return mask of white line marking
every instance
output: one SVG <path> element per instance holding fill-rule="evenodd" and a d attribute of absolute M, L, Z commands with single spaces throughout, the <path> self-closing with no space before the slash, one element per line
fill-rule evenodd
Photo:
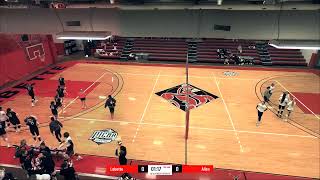
<path fill-rule="evenodd" d="M 193 129 L 203 130 L 214 131 L 220 131 L 233 132 L 235 131 L 241 133 L 242 133 L 261 134 L 266 135 L 287 136 L 285 137 L 294 137 L 313 138 L 318 138 L 314 136 L 298 135 L 284 134 L 265 132 L 246 131 L 239 130 L 225 129 L 216 128 L 212 128 L 198 127 L 191 126 L 188 128 Z M 89 121 L 105 122 L 112 123 L 120 123 L 133 124 L 137 125 L 140 124 L 145 125 L 156 126 L 172 128 L 185 128 L 185 126 L 183 125 L 173 125 L 167 124 L 149 123 L 144 123 L 146 122 L 140 123 L 136 121 L 129 121 L 111 120 L 101 119 L 83 118 L 72 118 L 76 120 Z M 61 118 L 63 118 L 62 116 Z"/>
<path fill-rule="evenodd" d="M 85 92 L 90 88 L 96 83 L 98 82 L 96 81 L 98 81 L 108 72 L 103 73 L 97 80 L 96 80 L 89 86 L 83 91 Z M 75 101 L 80 97 L 78 96 L 76 97 L 71 101 L 61 110 L 60 111 L 59 113 L 61 113 L 61 111 L 63 111 L 68 107 Z"/>
<path fill-rule="evenodd" d="M 320 119 L 315 113 L 311 110 L 303 103 L 296 97 L 287 89 L 282 85 L 279 81 L 275 80 L 277 83 L 287 91 L 291 94 L 289 95 L 291 95 L 298 101 L 307 109 L 318 119 Z"/>
<path fill-rule="evenodd" d="M 151 92 L 148 100 L 142 115 L 138 126 L 136 130 L 136 136 L 139 130 L 141 125 L 142 125 L 143 119 L 145 115 L 147 109 L 151 100 L 152 96 L 154 95 L 154 91 L 160 76 L 160 72 L 159 72 L 155 82 L 153 88 Z M 136 137 L 134 137 L 132 141 L 132 143 L 135 142 Z"/>
<path fill-rule="evenodd" d="M 230 77 L 226 78 L 220 77 L 215 77 L 218 79 L 235 80 L 251 80 L 258 81 L 262 79 L 246 78 L 238 78 Z M 149 76 L 154 77 L 158 75 L 154 74 L 150 74 L 136 73 L 132 73 L 120 72 L 119 74 L 125 75 L 129 75 L 144 76 Z M 163 74 L 159 76 L 162 77 L 179 77 L 183 78 L 186 76 L 180 75 L 169 75 Z M 195 78 L 200 78 L 209 79 L 213 77 L 209 76 L 199 76 L 191 75 L 188 77 Z"/>
<path fill-rule="evenodd" d="M 219 92 L 224 105 L 225 109 L 227 113 L 233 129 L 234 131 L 234 133 L 237 138 L 237 139 L 239 139 L 238 133 L 237 132 L 234 126 L 234 124 L 229 111 L 224 99 L 218 83 L 216 78 L 214 75 L 215 82 L 217 86 Z M 238 144 L 239 144 L 240 148 L 240 150 L 242 153 L 243 151 L 244 153 L 243 148 L 241 144 L 240 140 L 238 140 Z"/>

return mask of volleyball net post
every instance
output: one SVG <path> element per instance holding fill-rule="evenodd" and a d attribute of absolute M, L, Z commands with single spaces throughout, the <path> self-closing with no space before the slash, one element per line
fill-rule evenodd
<path fill-rule="evenodd" d="M 188 64 L 188 56 L 187 54 L 186 63 L 186 94 L 185 92 L 186 97 L 185 110 L 186 114 L 185 121 L 185 127 L 186 125 L 185 130 L 185 163 L 187 166 L 187 160 L 188 144 L 189 128 L 189 119 L 190 115 L 189 106 L 189 76 L 188 76 L 189 74 L 188 67 L 189 69 Z"/>

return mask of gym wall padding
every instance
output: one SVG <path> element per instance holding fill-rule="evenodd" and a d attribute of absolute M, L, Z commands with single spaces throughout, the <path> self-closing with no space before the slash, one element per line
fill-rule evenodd
<path fill-rule="evenodd" d="M 1 39 L 0 44 L 1 47 L 6 47 L 0 53 L 0 87 L 7 83 L 18 80 L 40 69 L 48 66 L 54 63 L 56 58 L 56 52 L 52 38 L 48 35 L 41 35 L 41 38 L 39 40 L 31 42 L 27 44 L 22 45 L 22 43 L 18 41 L 21 35 L 4 34 L 0 34 Z M 39 43 L 43 45 L 42 46 L 44 51 L 44 62 L 38 56 L 34 59 L 30 60 L 27 53 L 26 48 Z M 31 38 L 34 35 L 30 35 Z"/>

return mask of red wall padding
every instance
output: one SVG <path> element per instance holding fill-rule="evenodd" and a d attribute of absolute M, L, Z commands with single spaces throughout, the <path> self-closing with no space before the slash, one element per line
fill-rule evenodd
<path fill-rule="evenodd" d="M 0 86 L 6 83 L 13 81 L 18 80 L 27 75 L 40 69 L 53 64 L 56 58 L 56 53 L 53 52 L 52 49 L 54 45 L 51 36 L 43 36 L 42 34 L 42 38 L 36 42 L 30 42 L 30 45 L 42 43 L 44 52 L 45 52 L 45 56 L 44 61 L 41 61 L 39 57 L 33 60 L 29 60 L 25 47 L 20 45 L 20 46 L 15 42 L 13 38 L 5 38 L 0 41 L 0 47 L 6 47 L 6 50 L 0 53 Z M 1 37 L 7 37 L 3 34 L 0 34 Z M 14 35 L 6 35 L 9 37 L 15 36 Z M 18 38 L 21 35 L 16 35 Z"/>
<path fill-rule="evenodd" d="M 57 50 L 57 54 L 60 55 L 64 55 L 65 51 L 64 53 L 64 43 L 55 43 L 56 48 Z"/>

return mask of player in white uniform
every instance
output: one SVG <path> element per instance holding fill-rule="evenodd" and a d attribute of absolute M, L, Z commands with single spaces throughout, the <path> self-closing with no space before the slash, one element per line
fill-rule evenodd
<path fill-rule="evenodd" d="M 294 109 L 295 104 L 296 106 L 295 98 L 294 98 L 288 102 L 287 107 L 288 112 L 287 116 L 287 120 L 290 116 L 290 115 Z"/>
<path fill-rule="evenodd" d="M 7 147 L 10 147 L 10 144 L 9 144 L 7 135 L 6 130 L 9 125 L 9 118 L 6 114 L 2 109 L 2 107 L 0 107 L 0 137 L 7 143 Z"/>
<path fill-rule="evenodd" d="M 261 118 L 263 114 L 263 112 L 267 110 L 267 107 L 265 101 L 263 101 L 257 105 L 256 108 L 258 111 L 258 119 L 256 125 L 257 126 L 259 126 L 261 122 Z"/>
<path fill-rule="evenodd" d="M 289 101 L 290 97 L 289 98 L 289 93 L 287 92 L 282 92 L 284 93 L 280 96 L 279 101 L 279 107 L 278 111 L 277 116 L 281 118 L 284 110 Z"/>

